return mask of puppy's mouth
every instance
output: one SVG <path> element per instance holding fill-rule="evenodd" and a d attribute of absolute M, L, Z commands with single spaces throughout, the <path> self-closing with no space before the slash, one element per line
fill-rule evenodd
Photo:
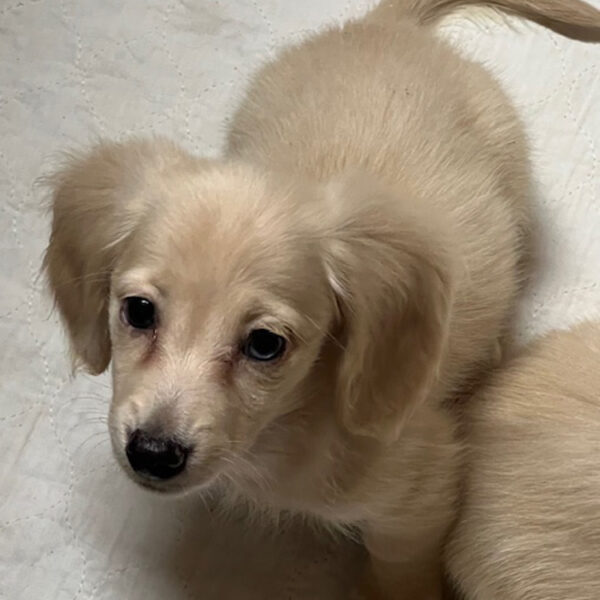
<path fill-rule="evenodd" d="M 143 488 L 152 492 L 167 495 L 176 495 L 185 492 L 187 488 L 176 482 L 171 482 L 167 483 L 159 481 L 155 481 L 141 477 L 134 473 L 130 476 L 136 484 Z"/>
<path fill-rule="evenodd" d="M 140 471 L 136 471 L 127 460 L 127 457 L 121 454 L 117 459 L 127 474 L 136 484 L 149 491 L 166 495 L 181 495 L 191 491 L 202 490 L 208 489 L 221 472 L 211 464 L 186 466 L 187 467 L 177 474 L 166 478 L 161 478 L 147 472 Z"/>

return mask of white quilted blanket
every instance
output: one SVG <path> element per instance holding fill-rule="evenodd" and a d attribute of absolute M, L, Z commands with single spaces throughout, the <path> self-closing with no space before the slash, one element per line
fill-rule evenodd
<path fill-rule="evenodd" d="M 112 462 L 104 420 L 109 392 L 107 378 L 70 377 L 63 337 L 37 274 L 48 230 L 40 192 L 32 184 L 61 149 L 83 146 L 97 135 L 119 138 L 135 133 L 161 132 L 201 154 L 217 154 L 226 122 L 250 72 L 279 47 L 330 21 L 344 19 L 364 10 L 368 0 L 3 0 L 0 7 L 0 598 L 4 600 L 55 600 L 342 599 L 356 548 L 315 542 L 310 533 L 288 529 L 270 538 L 233 521 L 226 524 L 214 519 L 196 498 L 175 502 L 149 495 L 130 484 Z M 445 33 L 497 73 L 520 108 L 532 139 L 539 189 L 537 204 L 543 231 L 543 255 L 539 274 L 523 306 L 520 331 L 524 338 L 595 313 L 600 305 L 600 47 L 565 41 L 537 27 L 515 25 L 479 13 L 476 19 L 454 18 Z"/>

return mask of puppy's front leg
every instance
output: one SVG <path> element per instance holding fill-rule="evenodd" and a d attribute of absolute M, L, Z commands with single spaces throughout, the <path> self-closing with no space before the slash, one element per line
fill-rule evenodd
<path fill-rule="evenodd" d="M 438 529 L 422 531 L 418 537 L 412 532 L 408 535 L 401 531 L 379 531 L 369 527 L 364 533 L 364 543 L 370 555 L 368 569 L 361 591 L 365 600 L 441 600 L 443 596 L 442 585 L 441 547 L 443 538 Z"/>

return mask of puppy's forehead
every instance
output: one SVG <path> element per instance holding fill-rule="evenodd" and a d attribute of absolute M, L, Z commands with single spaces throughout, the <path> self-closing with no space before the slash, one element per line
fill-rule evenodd
<path fill-rule="evenodd" d="M 278 184 L 254 174 L 248 167 L 229 167 L 214 167 L 162 187 L 161 195 L 143 227 L 139 229 L 134 243 L 139 249 L 138 256 L 165 279 L 176 285 L 190 285 L 197 289 L 232 289 L 236 286 L 267 288 L 275 294 L 297 295 L 312 284 L 317 285 L 322 276 L 319 261 L 319 241 L 307 218 L 306 203 L 311 201 L 307 191 Z"/>

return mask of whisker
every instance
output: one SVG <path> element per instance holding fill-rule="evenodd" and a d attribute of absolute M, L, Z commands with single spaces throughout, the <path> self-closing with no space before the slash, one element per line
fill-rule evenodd
<path fill-rule="evenodd" d="M 251 460 L 253 458 L 252 454 L 247 451 L 242 449 L 241 452 L 231 453 L 229 454 L 232 459 L 231 465 L 235 467 L 241 467 L 243 470 L 243 474 L 249 476 L 258 487 L 264 490 L 269 490 L 272 486 L 266 474 L 259 469 Z"/>
<path fill-rule="evenodd" d="M 100 442 L 110 442 L 107 432 L 103 429 L 102 431 L 98 431 L 94 432 L 90 435 L 84 440 L 78 444 L 74 450 L 74 454 L 77 455 L 83 448 L 86 445 L 96 438 L 102 434 L 103 438 Z"/>
<path fill-rule="evenodd" d="M 95 402 L 101 400 L 104 402 L 106 400 L 99 397 L 89 396 L 80 396 L 71 400 L 72 405 L 64 405 L 68 406 L 70 411 L 75 413 L 80 412 L 87 412 L 91 414 L 106 414 L 105 407 L 94 405 L 84 404 L 79 401 L 93 401 Z"/>
<path fill-rule="evenodd" d="M 103 417 L 91 415 L 91 416 L 78 419 L 77 426 L 84 424 L 95 424 L 108 425 L 108 417 Z"/>
<path fill-rule="evenodd" d="M 80 455 L 83 462 L 87 462 L 96 451 L 101 447 L 106 444 L 108 444 L 108 448 L 109 452 L 111 448 L 109 439 L 105 438 L 97 441 L 93 445 L 86 449 L 81 451 Z"/>

